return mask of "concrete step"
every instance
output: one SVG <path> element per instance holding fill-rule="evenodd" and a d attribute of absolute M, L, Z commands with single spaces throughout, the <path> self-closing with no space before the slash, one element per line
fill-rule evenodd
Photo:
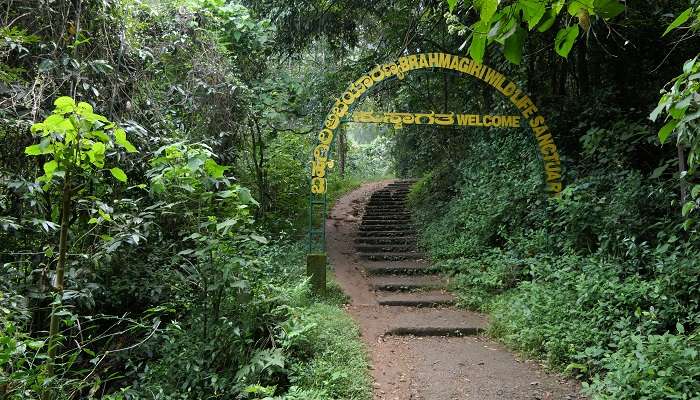
<path fill-rule="evenodd" d="M 391 327 L 386 331 L 386 335 L 399 336 L 412 336 L 427 337 L 431 336 L 450 337 L 476 336 L 484 332 L 485 329 L 476 327 L 451 325 L 450 326 L 432 327 L 418 327 L 414 326 L 398 327 Z"/>
<path fill-rule="evenodd" d="M 410 213 L 406 207 L 389 207 L 379 206 L 377 207 L 370 207 L 365 209 L 365 215 L 370 215 L 383 214 L 381 215 L 390 214 L 403 214 Z"/>
<path fill-rule="evenodd" d="M 373 289 L 380 291 L 412 291 L 422 289 L 443 289 L 446 283 L 440 275 L 411 275 L 407 276 L 401 275 L 390 275 L 388 276 L 375 276 L 370 279 L 370 284 Z"/>
<path fill-rule="evenodd" d="M 404 198 L 408 196 L 409 192 L 408 190 L 394 189 L 395 190 L 377 191 L 375 192 L 370 195 L 370 198 L 385 197 L 399 197 Z"/>
<path fill-rule="evenodd" d="M 405 199 L 408 195 L 408 194 L 404 192 L 390 191 L 383 192 L 379 191 L 373 193 L 370 197 L 371 199 L 382 198 L 398 198 Z"/>
<path fill-rule="evenodd" d="M 488 319 L 483 315 L 469 311 L 447 308 L 441 308 L 439 309 L 413 310 L 402 313 L 397 316 L 387 330 L 386 334 L 401 336 L 407 335 L 420 336 L 460 336 L 477 335 L 483 333 L 488 327 Z"/>
<path fill-rule="evenodd" d="M 428 275 L 436 273 L 437 269 L 429 265 L 425 264 L 400 262 L 383 262 L 379 263 L 372 263 L 375 265 L 365 265 L 366 272 L 370 275 L 377 276 L 394 275 L 398 274 L 405 275 Z"/>
<path fill-rule="evenodd" d="M 388 237 L 409 236 L 413 236 L 413 232 L 404 230 L 377 230 L 375 231 L 359 231 L 357 235 L 357 238 L 384 237 Z"/>
<path fill-rule="evenodd" d="M 364 215 L 362 218 L 363 221 L 396 221 L 401 222 L 410 223 L 411 219 L 410 215 Z"/>
<path fill-rule="evenodd" d="M 408 224 L 377 224 L 365 225 L 363 224 L 359 226 L 359 230 L 361 231 L 415 231 L 414 227 Z"/>
<path fill-rule="evenodd" d="M 403 204 L 395 203 L 397 204 L 371 204 L 366 206 L 365 209 L 366 211 L 387 210 L 396 210 L 401 211 L 408 212 L 408 208 Z"/>
<path fill-rule="evenodd" d="M 405 236 L 367 237 L 356 238 L 354 243 L 361 244 L 414 244 L 418 241 L 416 236 L 407 235 Z"/>
<path fill-rule="evenodd" d="M 375 197 L 390 196 L 395 197 L 399 196 L 404 198 L 408 196 L 409 194 L 409 190 L 407 189 L 391 189 L 393 190 L 379 191 L 375 192 L 369 197 Z"/>
<path fill-rule="evenodd" d="M 377 300 L 380 305 L 393 306 L 422 307 L 432 307 L 449 306 L 455 304 L 455 298 L 452 294 L 439 290 L 409 293 L 398 293 L 384 294 L 377 297 Z"/>
<path fill-rule="evenodd" d="M 405 178 L 403 179 L 398 179 L 394 181 L 389 183 L 388 185 L 393 185 L 406 184 L 411 185 L 418 181 L 418 179 L 412 178 Z"/>
<path fill-rule="evenodd" d="M 413 252 L 417 249 L 414 243 L 408 244 L 360 244 L 356 246 L 357 252 L 368 253 L 400 253 Z"/>
<path fill-rule="evenodd" d="M 406 196 L 411 192 L 411 188 L 407 187 L 395 186 L 391 186 L 393 187 L 387 187 L 383 189 L 378 190 L 372 194 L 376 194 L 375 193 L 379 195 L 384 194 L 395 194 L 393 195 L 399 194 L 405 196 Z"/>
<path fill-rule="evenodd" d="M 403 193 L 395 193 L 393 192 L 385 193 L 376 192 L 370 196 L 370 199 L 377 200 L 392 200 L 396 199 L 400 200 L 404 200 L 407 198 L 407 194 Z"/>
<path fill-rule="evenodd" d="M 358 253 L 359 257 L 364 259 L 374 261 L 390 261 L 413 260 L 419 260 L 425 258 L 424 254 L 415 252 L 403 252 L 399 253 L 389 252 L 379 252 L 375 253 Z"/>
<path fill-rule="evenodd" d="M 394 211 L 381 212 L 378 210 L 369 209 L 369 210 L 366 209 L 363 215 L 368 216 L 411 216 L 411 214 L 407 209 Z"/>
<path fill-rule="evenodd" d="M 403 212 L 398 212 L 394 213 L 378 213 L 364 214 L 361 218 L 374 219 L 383 219 L 410 220 L 413 218 L 410 214 Z"/>
<path fill-rule="evenodd" d="M 403 224 L 409 225 L 413 225 L 412 220 L 408 219 L 373 219 L 375 218 L 369 219 L 363 218 L 361 223 L 365 225 L 405 225 Z"/>
<path fill-rule="evenodd" d="M 406 226 L 413 227 L 410 221 L 402 220 L 385 220 L 387 219 L 379 220 L 372 220 L 368 221 L 363 219 L 360 226 Z"/>
<path fill-rule="evenodd" d="M 403 200 L 370 200 L 366 205 L 366 207 L 397 207 L 395 206 L 405 207 L 405 203 L 407 203 Z"/>

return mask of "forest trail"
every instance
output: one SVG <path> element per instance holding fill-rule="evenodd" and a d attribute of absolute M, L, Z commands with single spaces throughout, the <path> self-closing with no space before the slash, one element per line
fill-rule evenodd
<path fill-rule="evenodd" d="M 483 314 L 453 308 L 455 298 L 443 288 L 448 283 L 437 274 L 416 250 L 416 234 L 404 203 L 411 181 L 383 181 L 366 184 L 338 200 L 327 221 L 327 243 L 329 259 L 334 268 L 338 283 L 352 299 L 347 309 L 360 326 L 361 332 L 370 352 L 374 385 L 374 398 L 378 400 L 527 399 L 583 399 L 576 383 L 545 372 L 536 362 L 522 359 L 506 350 L 503 346 L 481 334 L 488 326 L 488 318 Z"/>

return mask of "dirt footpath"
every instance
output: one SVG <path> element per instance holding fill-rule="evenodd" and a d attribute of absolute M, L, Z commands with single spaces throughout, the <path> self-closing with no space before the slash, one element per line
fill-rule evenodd
<path fill-rule="evenodd" d="M 400 211 L 393 212 L 397 217 L 382 216 L 390 203 L 400 207 L 404 189 L 392 180 L 366 184 L 337 201 L 330 213 L 326 228 L 328 255 L 339 284 L 352 301 L 347 310 L 359 324 L 363 338 L 370 350 L 375 399 L 391 400 L 423 399 L 428 400 L 503 399 L 515 400 L 526 399 L 582 399 L 578 384 L 545 372 L 536 362 L 522 359 L 481 334 L 489 325 L 486 315 L 453 308 L 451 295 L 439 286 L 445 280 L 430 269 L 430 265 L 405 243 L 413 243 L 409 229 L 395 234 L 401 238 L 387 236 L 391 232 L 402 229 L 411 222 L 401 220 Z M 386 235 L 373 225 L 389 218 L 395 222 L 386 222 Z M 369 254 L 356 250 L 366 248 L 382 252 Z M 393 248 L 401 250 L 400 256 L 394 258 L 390 252 Z M 376 207 L 370 218 L 369 207 Z"/>

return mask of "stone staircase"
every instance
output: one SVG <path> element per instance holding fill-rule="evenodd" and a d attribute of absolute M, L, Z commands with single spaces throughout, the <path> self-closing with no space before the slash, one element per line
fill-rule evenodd
<path fill-rule="evenodd" d="M 399 180 L 391 183 L 373 193 L 368 202 L 355 241 L 356 250 L 363 261 L 364 268 L 369 278 L 371 288 L 375 291 L 378 305 L 394 308 L 397 318 L 392 318 L 391 325 L 385 333 L 391 335 L 436 336 L 457 336 L 478 334 L 486 325 L 486 321 L 472 313 L 451 308 L 455 302 L 455 297 L 445 289 L 447 283 L 425 259 L 425 255 L 417 250 L 417 234 L 409 212 L 406 207 L 406 199 L 414 180 Z"/>

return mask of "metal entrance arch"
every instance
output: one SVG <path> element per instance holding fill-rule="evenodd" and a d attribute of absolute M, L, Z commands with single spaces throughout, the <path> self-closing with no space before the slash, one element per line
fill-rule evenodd
<path fill-rule="evenodd" d="M 451 71 L 483 81 L 510 100 L 516 107 L 536 138 L 546 184 L 546 192 L 552 196 L 558 195 L 562 189 L 561 163 L 559 153 L 551 132 L 544 117 L 526 93 L 519 88 L 517 84 L 496 70 L 469 58 L 443 53 L 422 53 L 399 57 L 396 61 L 378 65 L 349 85 L 340 98 L 336 100 L 331 110 L 326 117 L 317 138 L 311 163 L 311 171 L 309 201 L 309 243 L 307 261 L 307 271 L 310 276 L 313 288 L 318 292 L 324 291 L 326 262 L 325 245 L 325 224 L 327 209 L 327 182 L 326 173 L 333 165 L 331 158 L 333 145 L 335 141 L 335 130 L 346 121 L 354 108 L 368 93 L 371 89 L 386 80 L 395 79 L 402 80 L 409 72 L 421 70 L 444 70 Z M 403 116 L 414 115 L 424 116 L 428 114 L 401 113 Z"/>

